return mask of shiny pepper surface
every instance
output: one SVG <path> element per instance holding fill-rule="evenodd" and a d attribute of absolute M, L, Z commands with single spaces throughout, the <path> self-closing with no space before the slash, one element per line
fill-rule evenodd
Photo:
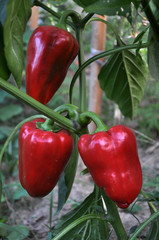
<path fill-rule="evenodd" d="M 21 184 L 26 191 L 33 197 L 43 197 L 49 193 L 55 186 L 69 159 L 72 152 L 73 146 L 73 140 L 71 136 L 68 132 L 64 130 L 54 133 L 50 131 L 45 131 L 36 128 L 36 122 L 43 122 L 43 119 L 37 119 L 30 122 L 25 123 L 20 130 L 19 137 L 19 176 Z"/>
<path fill-rule="evenodd" d="M 132 203 L 139 193 L 141 189 L 142 185 L 142 172 L 141 167 L 138 156 L 135 136 L 131 129 L 125 126 L 119 125 L 112 127 L 106 132 L 98 132 L 92 135 L 87 134 L 81 136 L 79 140 L 78 145 L 79 152 L 93 179 L 97 186 L 104 190 L 107 195 L 121 208 L 126 208 Z"/>
<path fill-rule="evenodd" d="M 35 30 L 31 36 L 28 44 L 27 55 L 26 78 L 26 90 L 27 94 L 42 103 L 46 105 L 53 96 L 64 80 L 69 67 L 77 55 L 79 50 L 79 46 L 77 41 L 72 34 L 60 28 L 53 26 L 40 26 Z"/>

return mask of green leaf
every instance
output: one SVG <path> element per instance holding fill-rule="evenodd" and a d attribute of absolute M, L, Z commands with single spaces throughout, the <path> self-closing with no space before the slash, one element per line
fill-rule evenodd
<path fill-rule="evenodd" d="M 151 224 L 150 228 L 146 237 L 146 240 L 158 240 L 159 238 L 159 218 L 155 218 L 151 223 Z M 155 213 L 154 210 L 148 200 L 148 204 L 150 209 L 151 214 Z"/>
<path fill-rule="evenodd" d="M 147 78 L 147 68 L 144 62 L 139 54 L 135 55 L 132 51 L 125 50 L 120 53 L 113 54 L 109 59 L 107 63 L 103 66 L 98 76 L 100 85 L 102 89 L 105 93 L 107 97 L 117 103 L 123 115 L 127 117 L 132 118 L 141 100 L 144 93 L 144 90 Z"/>
<path fill-rule="evenodd" d="M 117 0 L 106 1 L 102 0 L 99 0 L 92 3 L 92 4 L 84 8 L 85 11 L 88 12 L 93 13 L 102 14 L 110 16 L 118 15 L 121 16 L 125 16 L 127 17 L 131 15 L 131 0 L 125 0 L 121 1 Z M 81 0 L 82 4 L 84 1 L 84 0 L 83 1 Z"/>
<path fill-rule="evenodd" d="M 139 225 L 134 225 L 136 226 L 132 226 L 129 231 L 129 234 L 133 234 L 136 230 L 138 226 Z"/>
<path fill-rule="evenodd" d="M 98 0 L 73 0 L 75 3 L 84 8 L 85 7 L 90 5 L 94 3 L 100 1 Z"/>
<path fill-rule="evenodd" d="M 88 214 L 95 214 L 98 216 L 103 216 L 105 215 L 105 211 L 104 209 L 102 200 L 100 196 L 96 196 L 96 191 L 93 191 L 82 203 L 70 212 L 65 215 L 60 219 L 55 227 L 53 232 L 53 236 L 57 236 L 61 231 L 70 225 L 75 221 L 84 216 Z M 65 240 L 70 240 L 70 239 L 74 240 L 89 239 L 93 240 L 94 239 L 102 240 L 109 236 L 109 228 L 106 221 L 101 221 L 98 219 L 93 219 L 82 222 L 65 234 Z"/>
<path fill-rule="evenodd" d="M 67 200 L 71 191 L 75 176 L 77 167 L 78 159 L 78 152 L 77 145 L 78 137 L 75 135 L 73 136 L 74 140 L 74 149 L 68 164 L 65 169 L 63 174 L 61 176 L 58 183 L 58 211 L 60 211 Z"/>
<path fill-rule="evenodd" d="M 86 214 L 87 214 L 88 210 L 90 206 L 93 201 L 94 197 L 94 192 L 93 192 L 77 207 L 65 215 L 60 218 L 58 222 L 54 228 L 53 232 L 53 236 L 55 236 L 70 224 L 77 219 L 82 216 Z M 78 233 L 77 228 L 74 228 L 73 230 L 68 233 L 70 234 L 65 235 L 65 240 L 68 240 L 73 239 L 73 235 L 76 233 Z"/>
<path fill-rule="evenodd" d="M 12 226 L 7 224 L 1 223 L 0 224 L 0 231 L 1 237 L 7 237 L 7 240 L 21 240 L 26 239 L 27 236 L 28 238 L 29 231 L 28 227 L 26 227 L 22 225 L 19 224 L 19 225 Z"/>
<path fill-rule="evenodd" d="M 157 41 L 154 37 L 152 43 L 148 48 L 148 63 L 149 69 L 151 74 L 154 79 L 159 80 L 159 41 Z M 149 39 L 151 39 L 153 36 L 152 30 L 153 31 L 150 27 L 149 35 Z"/>
<path fill-rule="evenodd" d="M 103 198 L 103 200 L 107 209 L 107 218 L 110 219 L 110 222 L 112 226 L 113 227 L 116 234 L 118 240 L 123 240 L 127 239 L 127 234 L 121 220 L 116 204 L 109 198 L 103 190 L 100 190 Z"/>
<path fill-rule="evenodd" d="M 31 14 L 31 1 L 29 0 L 24 0 L 26 1 L 20 0 L 10 0 L 7 6 L 7 16 L 5 20 L 4 29 L 4 34 L 5 54 L 6 58 L 9 69 L 12 73 L 19 88 L 21 86 L 21 82 L 23 67 L 23 57 L 24 59 L 23 52 L 23 33 L 25 29 L 26 24 Z"/>
<path fill-rule="evenodd" d="M 1 22 L 0 23 L 0 77 L 1 77 L 6 80 L 9 78 L 10 74 L 10 72 L 8 68 L 7 63 L 4 52 L 4 48 L 3 35 L 3 28 Z"/>
<path fill-rule="evenodd" d="M 159 217 L 159 212 L 154 212 L 156 213 L 151 214 L 151 216 L 145 220 L 145 221 L 141 223 L 137 230 L 135 232 L 129 239 L 132 240 L 136 240 L 136 237 L 139 236 L 139 235 L 148 224 L 149 224 L 154 220 Z"/>
<path fill-rule="evenodd" d="M 136 9 L 138 9 L 141 2 L 140 0 L 134 0 L 132 1 Z"/>
<path fill-rule="evenodd" d="M 151 226 L 149 230 L 147 237 L 146 235 L 146 240 L 158 240 L 159 238 L 159 219 L 155 219 L 151 224 Z"/>
<path fill-rule="evenodd" d="M 137 36 L 134 40 L 133 43 L 135 43 L 141 41 L 144 35 L 147 31 L 149 29 L 149 25 L 148 27 L 145 27 Z"/>
<path fill-rule="evenodd" d="M 21 113 L 23 110 L 21 106 L 16 104 L 13 104 L 0 108 L 0 120 L 3 121 L 3 122 L 8 120 L 14 116 L 15 116 Z"/>

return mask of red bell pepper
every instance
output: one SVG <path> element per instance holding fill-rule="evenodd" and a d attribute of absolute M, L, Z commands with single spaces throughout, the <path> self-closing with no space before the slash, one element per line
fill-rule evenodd
<path fill-rule="evenodd" d="M 95 133 L 92 135 L 86 134 L 81 136 L 78 143 L 78 147 L 80 155 L 88 169 L 93 178 L 96 185 L 103 189 L 108 196 L 121 208 L 127 208 L 134 200 L 138 195 L 141 189 L 142 185 L 142 172 L 137 150 L 137 146 L 135 136 L 133 132 L 130 128 L 120 125 L 112 127 L 107 131 L 103 131 Z"/>
<path fill-rule="evenodd" d="M 27 55 L 26 78 L 26 90 L 27 94 L 42 103 L 47 104 L 61 85 L 64 80 L 67 73 L 69 67 L 77 55 L 79 50 L 79 46 L 77 41 L 72 34 L 60 28 L 53 26 L 40 26 L 33 32 L 31 36 L 28 44 Z"/>
<path fill-rule="evenodd" d="M 44 119 L 37 119 L 30 122 L 27 122 L 21 127 L 19 135 L 19 176 L 21 184 L 26 191 L 33 197 L 43 197 L 53 190 L 56 184 L 68 161 L 72 152 L 73 148 L 73 139 L 71 135 L 65 130 L 61 130 L 55 133 L 50 131 L 45 131 L 41 129 L 36 128 L 36 122 L 44 122 Z"/>

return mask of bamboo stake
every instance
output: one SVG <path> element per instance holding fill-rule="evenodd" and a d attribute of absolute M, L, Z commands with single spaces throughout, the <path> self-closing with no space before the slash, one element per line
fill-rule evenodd
<path fill-rule="evenodd" d="M 39 25 L 38 23 L 39 17 L 39 12 L 38 11 L 39 7 L 35 6 L 32 8 L 32 14 L 30 18 L 30 26 L 32 29 L 36 29 Z"/>
<path fill-rule="evenodd" d="M 99 85 L 98 76 L 98 74 L 101 68 L 101 64 L 99 64 L 99 62 L 95 62 L 91 64 L 90 71 L 90 90 L 89 88 L 90 93 L 89 100 L 89 110 L 94 112 L 99 115 L 101 114 L 101 109 L 102 95 L 102 91 Z M 91 54 L 94 55 L 100 53 L 101 51 L 105 50 L 106 36 L 106 26 L 104 23 L 97 21 L 95 22 L 93 22 L 92 35 L 91 50 Z M 95 127 L 93 123 L 91 123 L 89 128 L 90 132 L 94 131 Z M 99 17 L 105 20 L 106 20 L 106 16 L 102 17 L 103 16 L 97 16 Z M 102 62 L 103 60 L 104 59 L 100 59 L 100 62 Z"/>

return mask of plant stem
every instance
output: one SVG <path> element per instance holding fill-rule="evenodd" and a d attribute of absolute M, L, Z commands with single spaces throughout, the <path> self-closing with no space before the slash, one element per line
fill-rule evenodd
<path fill-rule="evenodd" d="M 74 85 L 78 77 L 81 73 L 83 70 L 84 69 L 93 62 L 97 60 L 106 56 L 120 52 L 124 50 L 135 49 L 145 48 L 149 46 L 150 44 L 150 42 L 146 42 L 148 43 L 136 44 L 132 44 L 115 48 L 115 49 L 108 50 L 98 54 L 89 59 L 81 65 L 79 69 L 77 70 L 72 79 L 72 82 L 71 83 L 69 92 L 70 102 L 72 105 L 72 101 L 73 89 Z"/>
<path fill-rule="evenodd" d="M 79 93 L 80 105 L 80 109 L 83 113 L 86 109 L 86 80 L 85 71 L 81 71 L 83 72 L 80 72 L 79 77 Z M 83 30 L 80 28 L 76 30 L 76 34 L 77 40 L 79 44 L 79 50 L 80 48 L 78 56 L 79 67 L 83 64 L 85 60 L 84 59 L 84 54 L 83 37 Z"/>
<path fill-rule="evenodd" d="M 46 6 L 46 5 L 41 2 L 37 0 L 34 0 L 33 5 L 38 6 L 42 8 L 54 16 L 59 19 L 61 18 L 61 15 L 56 12 L 50 8 Z M 72 22 L 68 20 L 67 19 L 67 24 L 71 26 L 73 29 L 74 27 L 74 26 Z"/>
<path fill-rule="evenodd" d="M 48 12 L 53 15 L 57 18 L 60 18 L 62 16 L 50 8 L 46 6 L 46 5 L 41 2 L 37 0 L 34 0 L 33 5 L 38 6 L 42 8 Z"/>
<path fill-rule="evenodd" d="M 135 232 L 129 239 L 130 240 L 136 240 L 136 238 L 146 226 L 156 218 L 159 216 L 159 211 L 154 213 L 147 219 L 147 220 L 143 222 L 140 226 Z"/>
<path fill-rule="evenodd" d="M 62 126 L 63 126 L 63 128 L 67 129 L 72 132 L 75 132 L 76 130 L 73 125 L 72 121 L 66 118 L 54 111 L 48 107 L 42 104 L 28 95 L 23 92 L 11 84 L 7 82 L 1 78 L 0 79 L 0 87 L 9 93 L 22 101 L 36 110 L 41 113 L 50 118 L 54 120 Z"/>
<path fill-rule="evenodd" d="M 154 34 L 158 41 L 159 41 L 159 25 L 149 5 L 149 1 L 145 0 L 141 0 L 141 3 L 143 7 L 143 9 L 148 19 L 153 30 Z"/>
<path fill-rule="evenodd" d="M 90 13 L 84 17 L 81 21 L 80 23 L 80 27 L 84 29 L 84 28 L 86 24 L 89 20 L 90 19 L 91 19 L 94 14 L 95 13 Z"/>
<path fill-rule="evenodd" d="M 81 17 L 76 11 L 72 10 L 66 10 L 61 16 L 59 21 L 57 25 L 57 27 L 64 28 L 62 29 L 67 30 L 66 24 L 67 22 L 67 18 L 70 17 L 71 17 L 73 23 L 72 27 L 73 27 L 75 31 L 76 29 L 75 25 L 80 23 Z"/>
<path fill-rule="evenodd" d="M 117 239 L 120 240 L 126 240 L 127 238 L 127 234 L 124 228 L 119 215 L 116 205 L 105 193 L 105 192 L 101 190 L 104 202 L 105 202 L 107 209 L 108 216 L 108 220 L 111 224 L 114 229 L 115 233 L 116 231 Z"/>
<path fill-rule="evenodd" d="M 100 131 L 108 131 L 108 129 L 109 129 L 99 117 L 96 113 L 90 111 L 84 112 L 80 114 L 80 116 L 79 121 L 81 126 L 86 124 L 87 126 L 91 119 L 95 124 L 96 126 L 96 130 L 91 134 L 93 134 Z"/>
<path fill-rule="evenodd" d="M 150 208 L 154 211 L 152 212 L 157 212 L 157 208 L 155 206 L 152 202 L 153 201 L 149 201 L 149 196 L 143 191 L 141 191 L 141 193 L 146 199 Z"/>
<path fill-rule="evenodd" d="M 50 205 L 49 218 L 49 231 L 51 232 L 52 227 L 52 223 L 53 209 L 53 191 L 51 192 L 50 201 Z"/>

